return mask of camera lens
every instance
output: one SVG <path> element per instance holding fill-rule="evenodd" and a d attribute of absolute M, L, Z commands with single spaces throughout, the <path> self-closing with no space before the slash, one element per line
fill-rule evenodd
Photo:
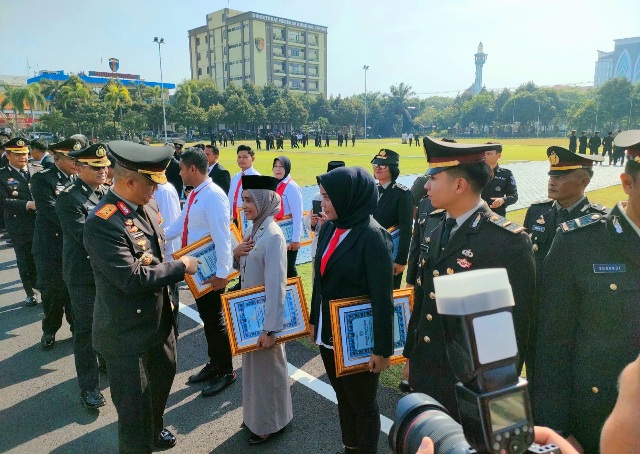
<path fill-rule="evenodd" d="M 437 401 L 424 394 L 414 393 L 404 397 L 398 402 L 395 421 L 389 434 L 389 444 L 392 452 L 399 454 L 414 454 L 418 449 L 424 436 L 433 439 L 435 447 L 435 454 L 467 454 L 471 447 L 465 439 L 461 425 L 454 421 Z"/>

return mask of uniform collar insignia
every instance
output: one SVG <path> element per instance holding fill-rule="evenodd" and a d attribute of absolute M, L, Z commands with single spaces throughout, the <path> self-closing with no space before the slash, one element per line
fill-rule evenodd
<path fill-rule="evenodd" d="M 618 216 L 613 215 L 612 218 L 613 225 L 615 229 L 616 233 L 620 234 L 623 233 L 623 229 L 618 217 Z"/>

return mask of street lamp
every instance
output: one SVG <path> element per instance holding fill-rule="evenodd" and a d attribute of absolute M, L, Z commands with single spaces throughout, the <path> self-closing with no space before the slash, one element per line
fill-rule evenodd
<path fill-rule="evenodd" d="M 364 101 L 364 138 L 366 141 L 367 135 L 367 91 L 366 78 L 369 67 L 368 65 L 364 65 L 363 68 L 365 76 L 364 80 L 365 84 Z"/>
<path fill-rule="evenodd" d="M 154 42 L 158 44 L 159 59 L 160 65 L 161 90 L 162 105 L 163 111 L 163 117 L 164 135 L 165 143 L 168 141 L 167 136 L 167 129 L 166 114 L 165 105 L 164 92 L 163 77 L 162 68 L 161 47 L 160 49 L 161 44 L 164 44 L 164 39 L 162 38 L 154 37 Z"/>

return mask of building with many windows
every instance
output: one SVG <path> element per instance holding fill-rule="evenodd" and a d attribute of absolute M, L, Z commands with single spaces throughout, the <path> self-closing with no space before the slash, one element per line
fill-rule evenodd
<path fill-rule="evenodd" d="M 291 90 L 312 94 L 327 93 L 327 27 L 321 26 L 254 12 L 242 12 L 226 8 L 206 15 L 206 25 L 189 31 L 189 44 L 192 79 L 212 78 L 222 90 L 232 82 L 241 85 L 248 81 L 260 86 L 271 84 L 277 86 L 286 86 Z"/>
<path fill-rule="evenodd" d="M 608 52 L 598 51 L 598 59 L 595 64 L 594 86 L 597 87 L 614 78 L 625 78 L 633 83 L 640 82 L 640 37 L 635 37 L 631 38 L 619 39 L 614 40 L 615 45 L 613 52 Z"/>

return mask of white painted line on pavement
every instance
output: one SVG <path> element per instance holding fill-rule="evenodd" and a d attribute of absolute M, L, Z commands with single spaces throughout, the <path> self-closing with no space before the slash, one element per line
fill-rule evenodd
<path fill-rule="evenodd" d="M 298 368 L 287 362 L 288 373 L 291 378 L 315 392 L 333 403 L 338 404 L 334 390 L 330 385 Z M 184 315 L 201 325 L 202 321 L 198 312 L 190 307 L 180 303 L 180 312 Z M 380 415 L 381 425 L 381 431 L 388 435 L 392 425 L 393 421 L 383 415 Z"/>
<path fill-rule="evenodd" d="M 18 307 L 14 308 L 1 311 L 0 310 L 0 314 L 17 310 L 24 308 L 22 307 Z"/>

